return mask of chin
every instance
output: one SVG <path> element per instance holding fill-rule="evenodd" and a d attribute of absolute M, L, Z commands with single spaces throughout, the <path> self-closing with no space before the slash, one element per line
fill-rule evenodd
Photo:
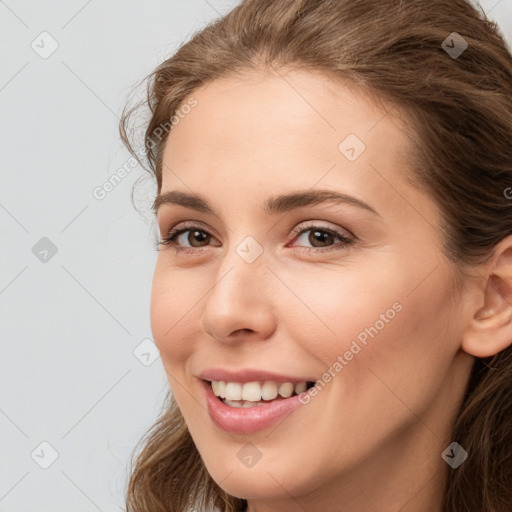
<path fill-rule="evenodd" d="M 307 493 L 307 487 L 313 484 L 312 480 L 305 473 L 303 467 L 300 472 L 295 468 L 290 467 L 274 466 L 270 468 L 261 461 L 251 468 L 235 468 L 227 466 L 211 468 L 207 467 L 208 471 L 219 487 L 232 496 L 242 499 L 289 499 L 290 495 L 295 496 Z M 297 479 L 300 473 L 301 478 Z"/>

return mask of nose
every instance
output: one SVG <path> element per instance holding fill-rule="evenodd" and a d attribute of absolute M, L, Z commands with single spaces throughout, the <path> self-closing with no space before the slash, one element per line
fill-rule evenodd
<path fill-rule="evenodd" d="M 275 304 L 272 304 L 271 297 L 276 297 L 275 291 L 270 287 L 277 286 L 275 277 L 267 268 L 263 254 L 250 264 L 244 260 L 233 248 L 224 258 L 215 273 L 215 278 L 210 291 L 206 294 L 204 308 L 201 314 L 201 325 L 204 332 L 214 339 L 222 343 L 233 344 L 238 343 L 243 340 L 263 340 L 269 338 L 275 330 L 275 320 L 274 316 Z"/>

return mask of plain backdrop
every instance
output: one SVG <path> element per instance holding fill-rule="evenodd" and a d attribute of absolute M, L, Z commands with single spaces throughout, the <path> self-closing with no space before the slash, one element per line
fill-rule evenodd
<path fill-rule="evenodd" d="M 156 256 L 154 245 L 157 229 L 149 211 L 135 212 L 131 202 L 132 184 L 147 173 L 137 166 L 112 188 L 104 185 L 130 158 L 117 133 L 118 120 L 131 88 L 201 27 L 239 3 L 235 0 L 88 0 L 54 1 L 0 0 L 0 325 L 1 333 L 0 384 L 0 512 L 116 512 L 123 510 L 130 455 L 139 439 L 158 417 L 168 384 L 150 331 L 149 308 L 152 275 Z M 497 20 L 512 45 L 512 0 L 485 0 L 480 3 L 490 18 Z M 136 198 L 143 211 L 154 194 L 154 184 L 147 180 L 138 185 Z"/>

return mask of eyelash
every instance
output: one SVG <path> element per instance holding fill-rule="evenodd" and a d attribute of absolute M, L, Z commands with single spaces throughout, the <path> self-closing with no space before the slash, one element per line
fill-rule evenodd
<path fill-rule="evenodd" d="M 327 252 L 333 250 L 340 250 L 353 244 L 355 240 L 344 235 L 334 229 L 315 225 L 311 225 L 293 230 L 292 233 L 294 239 L 306 232 L 314 230 L 328 233 L 340 239 L 342 241 L 337 245 L 329 247 L 324 249 L 320 248 L 314 248 L 302 247 L 302 251 L 309 252 Z M 171 229 L 167 236 L 160 239 L 156 244 L 156 250 L 158 250 L 160 245 L 167 245 L 175 248 L 176 253 L 193 253 L 206 247 L 193 248 L 189 247 L 181 247 L 176 245 L 175 241 L 177 237 L 183 233 L 194 230 L 202 232 L 212 236 L 208 231 L 195 224 L 184 223 L 183 227 L 178 229 L 176 228 Z"/>

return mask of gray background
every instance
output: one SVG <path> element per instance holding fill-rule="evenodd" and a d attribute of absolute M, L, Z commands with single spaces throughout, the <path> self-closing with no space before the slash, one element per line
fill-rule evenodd
<path fill-rule="evenodd" d="M 238 0 L 172 0 L 158 1 L 126 0 L 0 1 L 0 146 L 2 150 L 0 198 L 0 319 L 2 356 L 0 360 L 0 512 L 123 511 L 129 458 L 136 443 L 157 418 L 168 384 L 150 333 L 149 310 L 151 282 L 156 253 L 153 244 L 157 232 L 150 212 L 136 213 L 130 199 L 133 183 L 146 173 L 138 166 L 100 201 L 92 193 L 129 160 L 117 135 L 118 119 L 131 88 L 185 40 L 212 19 L 228 11 Z M 512 0 L 481 1 L 486 14 L 499 22 L 506 37 L 512 43 Z M 155 189 L 148 179 L 137 188 L 137 206 L 147 209 Z"/>

